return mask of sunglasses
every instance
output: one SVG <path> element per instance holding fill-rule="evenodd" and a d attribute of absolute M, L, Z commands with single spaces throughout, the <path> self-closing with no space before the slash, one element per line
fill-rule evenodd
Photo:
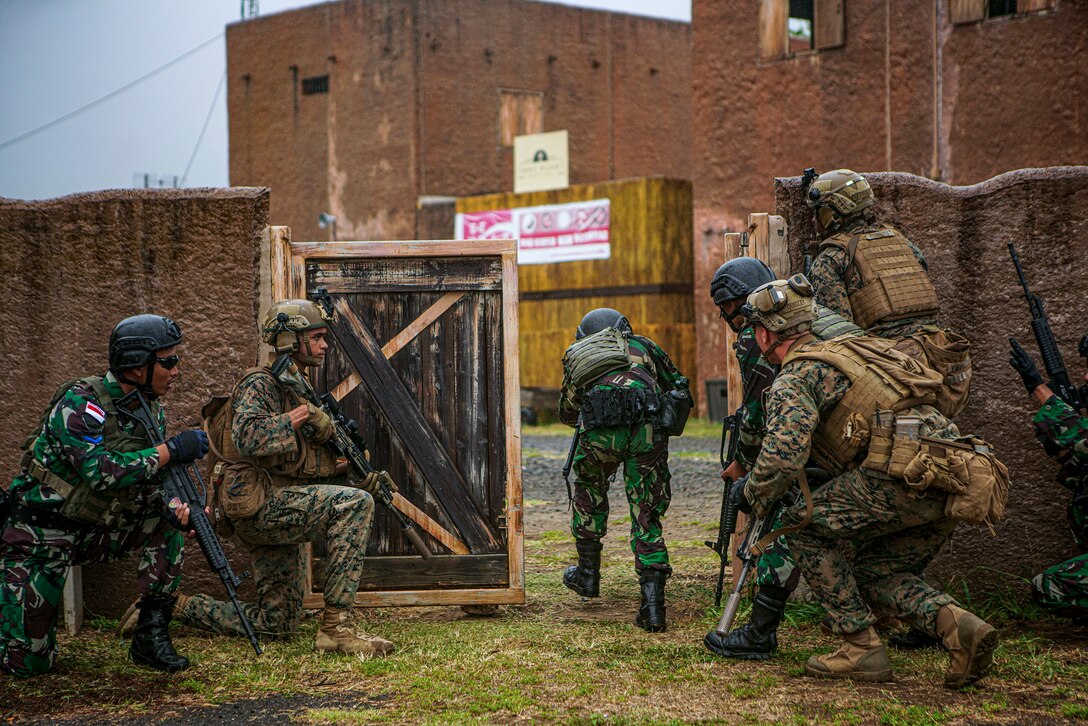
<path fill-rule="evenodd" d="M 170 370 L 176 367 L 180 363 L 180 358 L 178 354 L 176 354 L 166 357 L 156 357 L 155 360 L 157 364 L 166 370 Z"/>

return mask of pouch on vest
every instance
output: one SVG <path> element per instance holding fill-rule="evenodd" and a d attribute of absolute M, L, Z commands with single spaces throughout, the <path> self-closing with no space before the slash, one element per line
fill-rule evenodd
<path fill-rule="evenodd" d="M 969 397 L 972 369 L 969 341 L 964 337 L 939 329 L 928 332 L 920 332 L 900 340 L 896 345 L 896 349 L 918 360 L 928 367 L 940 373 L 943 380 L 941 389 L 934 404 L 935 408 L 950 419 L 955 416 L 966 406 Z"/>
<path fill-rule="evenodd" d="M 225 450 L 237 454 L 231 439 L 230 427 L 233 416 L 233 409 L 230 396 L 213 396 L 201 409 L 205 431 L 208 435 L 210 452 L 207 458 L 212 470 L 207 483 L 212 489 L 208 497 L 218 502 L 219 508 L 228 520 L 244 519 L 255 515 L 267 500 L 267 490 L 270 478 L 268 473 L 251 462 L 240 458 L 229 458 L 223 454 Z"/>
<path fill-rule="evenodd" d="M 991 448 L 984 440 L 972 437 L 963 442 L 952 442 L 925 438 L 921 439 L 918 454 L 905 468 L 904 478 L 908 486 L 921 491 L 933 486 L 949 493 L 945 507 L 945 515 L 952 519 L 978 525 L 985 524 L 993 531 L 993 526 L 1003 518 L 1009 485 L 1008 470 L 992 453 Z"/>
<path fill-rule="evenodd" d="M 681 379 L 686 382 L 681 386 L 662 395 L 660 410 L 656 426 L 661 433 L 668 436 L 678 436 L 682 435 L 693 406 L 693 401 L 685 379 Z"/>
<path fill-rule="evenodd" d="M 660 398 L 657 393 L 635 388 L 595 388 L 584 396 L 581 406 L 582 426 L 585 431 L 606 427 L 627 426 L 656 420 L 660 405 Z"/>
<path fill-rule="evenodd" d="M 626 334 L 613 328 L 606 328 L 573 343 L 566 350 L 563 357 L 563 366 L 575 390 L 580 392 L 606 374 L 620 369 L 625 370 L 631 365 Z"/>

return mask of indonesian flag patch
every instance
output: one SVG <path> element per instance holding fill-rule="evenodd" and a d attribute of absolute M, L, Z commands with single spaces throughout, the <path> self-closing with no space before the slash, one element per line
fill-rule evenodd
<path fill-rule="evenodd" d="M 91 417 L 100 424 L 104 423 L 106 416 L 106 412 L 96 404 L 88 400 L 85 407 L 85 414 Z"/>

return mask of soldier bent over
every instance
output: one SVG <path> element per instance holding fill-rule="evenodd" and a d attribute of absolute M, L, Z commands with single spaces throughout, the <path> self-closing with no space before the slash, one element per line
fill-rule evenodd
<path fill-rule="evenodd" d="M 177 349 L 183 335 L 174 321 L 157 315 L 138 315 L 119 322 L 110 336 L 108 373 L 68 382 L 57 390 L 38 427 L 23 445 L 22 471 L 11 484 L 11 511 L 6 525 L 0 529 L 0 670 L 21 677 L 48 672 L 57 657 L 56 625 L 67 569 L 73 565 L 118 559 L 133 551 L 140 551 L 137 580 L 141 595 L 130 656 L 136 663 L 171 672 L 187 669 L 189 661 L 174 651 L 168 628 L 181 578 L 184 536 L 173 524 L 188 525 L 188 506 L 182 505 L 170 513 L 156 490 L 158 472 L 167 465 L 188 463 L 203 457 L 208 447 L 204 431 L 183 431 L 159 446 L 151 446 L 148 434 L 126 412 L 139 404 L 125 395 L 138 389 L 148 400 L 161 432 L 165 432 L 165 416 L 157 399 L 171 390 L 180 371 Z"/>
<path fill-rule="evenodd" d="M 668 466 L 668 436 L 681 434 L 691 403 L 686 383 L 667 355 L 654 341 L 633 334 L 628 320 L 614 309 L 600 308 L 586 314 L 578 328 L 575 342 L 564 357 L 564 378 L 559 407 L 560 419 L 579 431 L 573 463 L 575 478 L 572 513 L 572 533 L 576 539 L 579 564 L 565 570 L 563 584 L 586 598 L 599 596 L 601 540 L 607 529 L 609 483 L 621 466 L 631 518 L 631 546 L 640 583 L 641 597 L 636 625 L 650 632 L 666 631 L 664 587 L 671 570 L 660 519 L 671 501 L 670 474 Z"/>

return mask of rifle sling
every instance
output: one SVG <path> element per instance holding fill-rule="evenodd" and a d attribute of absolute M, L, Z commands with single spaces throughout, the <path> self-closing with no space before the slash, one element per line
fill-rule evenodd
<path fill-rule="evenodd" d="M 770 532 L 758 541 L 754 547 L 755 554 L 761 555 L 765 553 L 767 547 L 780 537 L 799 531 L 807 526 L 811 521 L 813 516 L 814 504 L 811 491 L 803 468 L 797 478 L 805 504 L 805 513 L 801 522 L 796 525 L 782 527 Z"/>

